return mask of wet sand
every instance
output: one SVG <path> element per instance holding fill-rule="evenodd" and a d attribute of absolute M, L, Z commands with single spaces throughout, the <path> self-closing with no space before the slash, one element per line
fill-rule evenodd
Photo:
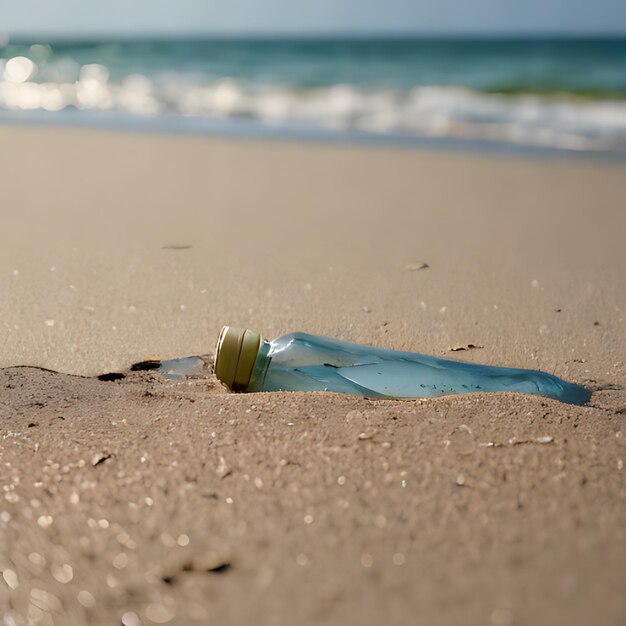
<path fill-rule="evenodd" d="M 2 127 L 0 269 L 0 476 L 0 611 L 20 623 L 89 624 L 127 624 L 286 623 L 567 624 L 621 624 L 626 618 L 626 573 L 624 309 L 626 305 L 623 195 L 626 165 L 533 160 L 395 150 Z M 129 372 L 129 365 L 146 358 L 209 354 L 222 324 L 247 325 L 271 337 L 294 329 L 478 362 L 543 369 L 596 390 L 588 407 L 573 407 L 545 399 L 504 394 L 460 396 L 427 401 L 373 401 L 330 394 L 226 394 L 213 377 L 171 382 L 152 372 Z M 108 382 L 94 377 L 110 371 L 125 374 Z"/>

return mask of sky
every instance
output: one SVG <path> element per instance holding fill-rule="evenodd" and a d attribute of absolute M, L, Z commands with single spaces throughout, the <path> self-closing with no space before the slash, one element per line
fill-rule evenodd
<path fill-rule="evenodd" d="M 626 34 L 626 0 L 104 0 L 0 0 L 0 31 L 11 35 L 28 34 L 52 34 L 78 37 L 101 34 L 161 34 L 168 35 L 201 34 L 225 35 L 238 34 L 360 34 L 371 33 L 490 34 L 593 33 Z"/>

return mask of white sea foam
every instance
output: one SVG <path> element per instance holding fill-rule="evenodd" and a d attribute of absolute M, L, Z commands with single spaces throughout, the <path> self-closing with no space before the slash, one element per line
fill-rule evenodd
<path fill-rule="evenodd" d="M 257 86 L 225 78 L 211 82 L 195 81 L 177 74 L 161 74 L 152 79 L 140 74 L 131 74 L 115 82 L 111 81 L 106 67 L 98 64 L 67 67 L 58 65 L 40 82 L 32 82 L 37 67 L 22 56 L 0 63 L 0 109 L 59 111 L 66 108 L 119 111 L 141 116 L 171 112 L 186 116 L 221 118 L 243 117 L 274 125 L 297 124 L 343 130 L 358 130 L 372 133 L 496 140 L 531 146 L 556 147 L 577 150 L 626 149 L 626 101 L 585 101 L 566 97 L 525 95 L 509 96 L 490 94 L 452 86 L 420 86 L 410 90 L 366 89 L 348 85 L 313 88 L 286 86 Z"/>

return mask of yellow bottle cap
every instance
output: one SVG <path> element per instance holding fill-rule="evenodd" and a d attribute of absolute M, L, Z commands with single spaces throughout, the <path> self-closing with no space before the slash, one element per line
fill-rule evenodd
<path fill-rule="evenodd" d="M 241 329 L 225 326 L 221 330 L 216 348 L 214 370 L 217 378 L 232 391 L 245 391 L 249 384 L 262 339 L 258 333 L 247 329 Z"/>

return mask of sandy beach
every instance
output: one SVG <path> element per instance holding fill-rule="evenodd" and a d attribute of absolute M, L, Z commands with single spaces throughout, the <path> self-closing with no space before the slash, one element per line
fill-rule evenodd
<path fill-rule="evenodd" d="M 576 159 L 532 159 L 318 143 L 266 142 L 3 125 L 0 129 L 0 433 L 0 613 L 8 624 L 326 624 L 619 625 L 626 621 L 626 469 L 626 334 L 625 163 Z M 129 367 L 143 359 L 212 354 L 222 324 L 250 327 L 270 338 L 295 330 L 469 361 L 544 370 L 595 390 L 588 406 L 576 407 L 541 398 L 509 394 L 465 395 L 432 400 L 374 401 L 331 394 L 228 394 L 211 375 L 178 382 Z M 124 374 L 109 382 L 96 377 L 111 372 Z"/>

